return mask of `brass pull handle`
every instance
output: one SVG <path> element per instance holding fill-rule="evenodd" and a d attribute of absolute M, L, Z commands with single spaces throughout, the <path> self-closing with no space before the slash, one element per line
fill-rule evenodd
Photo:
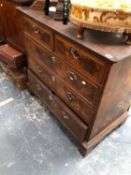
<path fill-rule="evenodd" d="M 38 84 L 36 84 L 36 87 L 38 91 L 41 91 L 42 89 L 40 85 Z"/>
<path fill-rule="evenodd" d="M 67 92 L 67 97 L 69 101 L 74 101 L 75 100 L 75 96 L 70 92 Z"/>
<path fill-rule="evenodd" d="M 65 120 L 69 120 L 70 119 L 68 115 L 64 114 L 63 117 Z"/>
<path fill-rule="evenodd" d="M 51 94 L 48 96 L 48 97 L 50 101 L 53 101 L 53 98 Z"/>
<path fill-rule="evenodd" d="M 57 61 L 56 60 L 55 56 L 52 56 L 50 57 L 51 61 L 52 64 L 56 64 Z"/>
<path fill-rule="evenodd" d="M 62 112 L 63 117 L 65 120 L 69 120 L 71 118 L 64 112 Z"/>
<path fill-rule="evenodd" d="M 78 51 L 73 48 L 70 48 L 69 52 L 73 57 L 75 59 L 79 59 L 80 57 L 80 55 Z"/>
<path fill-rule="evenodd" d="M 37 26 L 33 25 L 32 29 L 33 33 L 38 34 L 39 32 L 39 28 L 38 30 Z"/>
<path fill-rule="evenodd" d="M 72 81 L 76 81 L 77 79 L 77 75 L 73 72 L 69 72 L 69 79 Z"/>
<path fill-rule="evenodd" d="M 55 84 L 56 80 L 55 76 L 53 76 L 52 74 L 51 78 L 52 82 L 54 82 Z"/>
<path fill-rule="evenodd" d="M 81 84 L 84 86 L 86 86 L 87 82 L 83 80 L 82 79 Z"/>
<path fill-rule="evenodd" d="M 37 66 L 37 72 L 39 73 L 43 73 L 43 68 L 41 66 Z"/>

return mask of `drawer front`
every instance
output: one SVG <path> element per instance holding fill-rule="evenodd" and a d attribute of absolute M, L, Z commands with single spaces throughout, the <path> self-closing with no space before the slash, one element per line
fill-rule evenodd
<path fill-rule="evenodd" d="M 60 74 L 65 81 L 72 87 L 77 91 L 92 104 L 95 105 L 97 105 L 99 99 L 100 93 L 101 88 L 95 85 L 90 83 L 88 79 L 87 81 L 87 78 L 83 78 L 83 76 L 82 76 L 76 71 L 65 64 L 61 64 L 61 74 Z"/>
<path fill-rule="evenodd" d="M 102 83 L 104 81 L 105 67 L 104 63 L 96 58 L 92 56 L 82 49 L 81 49 L 65 39 L 64 39 L 59 36 L 55 35 L 55 42 L 54 47 L 56 54 L 62 58 L 63 58 L 70 64 L 74 67 L 76 67 L 80 71 L 84 71 L 86 77 L 86 75 L 91 77 L 96 81 L 100 83 Z"/>
<path fill-rule="evenodd" d="M 53 70 L 53 71 L 58 72 L 59 67 L 59 63 L 57 58 L 50 53 L 45 49 L 32 40 L 26 35 L 25 38 L 26 49 L 28 57 L 31 59 L 32 56 L 41 60 L 49 67 Z"/>
<path fill-rule="evenodd" d="M 33 58 L 29 59 L 29 67 L 39 78 L 42 82 L 43 82 L 54 92 L 72 109 L 74 111 L 87 123 L 91 123 L 92 120 L 94 115 L 94 109 L 88 105 L 82 97 L 80 96 L 70 87 L 56 74 L 47 68 L 48 67 L 43 66 L 41 62 L 35 58 L 31 57 Z M 39 69 L 36 68 L 38 67 Z"/>
<path fill-rule="evenodd" d="M 26 18 L 24 19 L 25 27 L 25 31 L 41 44 L 46 47 L 52 50 L 53 48 L 53 32 L 49 29 L 48 29 L 45 27 L 43 26 L 42 28 L 40 24 L 28 18 Z"/>
<path fill-rule="evenodd" d="M 82 142 L 87 134 L 88 126 L 83 123 L 66 105 L 55 95 L 44 85 L 29 71 L 28 74 L 29 80 L 29 84 L 34 93 L 41 99 L 56 116 L 59 121 L 66 127 L 79 142 Z"/>
<path fill-rule="evenodd" d="M 79 93 L 86 98 L 87 98 L 88 101 L 94 105 L 96 105 L 98 101 L 100 92 L 100 88 L 96 87 L 98 86 L 93 85 L 86 79 L 80 76 L 79 73 L 78 73 L 65 64 L 62 63 L 58 58 L 54 56 L 45 49 L 40 46 L 36 43 L 31 40 L 30 40 L 28 36 L 26 36 L 26 43 L 27 53 L 30 59 L 30 60 L 27 61 L 30 62 L 31 60 L 32 54 L 35 59 L 36 57 L 39 62 L 40 60 L 42 61 L 38 63 L 40 65 L 44 63 L 45 64 L 52 70 L 58 73 L 62 78 L 65 81 L 73 88 L 78 91 L 79 89 Z M 41 66 L 37 66 L 34 68 L 38 70 L 35 71 L 41 72 Z"/>

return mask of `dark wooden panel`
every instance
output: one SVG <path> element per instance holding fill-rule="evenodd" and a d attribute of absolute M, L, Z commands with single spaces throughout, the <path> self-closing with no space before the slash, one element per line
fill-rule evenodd
<path fill-rule="evenodd" d="M 120 64 L 113 64 L 113 66 L 112 66 L 108 76 L 108 80 L 105 87 L 96 117 L 90 138 L 90 139 L 97 135 L 99 133 L 104 129 L 110 124 L 117 119 L 126 112 L 128 111 L 129 107 L 131 104 L 131 57 L 129 58 L 124 60 L 120 62 L 118 63 Z"/>
<path fill-rule="evenodd" d="M 6 20 L 5 28 L 6 36 L 7 43 L 14 47 L 15 48 L 23 52 L 24 52 L 24 48 L 23 27 L 23 16 L 21 15 L 20 14 L 16 8 L 17 4 L 14 3 L 8 0 L 5 0 L 4 11 L 4 13 Z"/>
<path fill-rule="evenodd" d="M 53 90 L 52 91 L 56 93 L 69 107 L 73 110 L 87 123 L 91 123 L 91 122 L 93 119 L 95 111 L 93 107 L 92 107 L 88 104 L 85 101 L 81 96 L 70 87 L 56 74 L 50 70 L 46 67 L 45 66 L 45 65 L 41 63 L 39 59 L 31 57 L 32 58 L 28 58 L 28 65 L 29 67 L 39 78 L 41 80 L 50 88 Z"/>
<path fill-rule="evenodd" d="M 0 0 L 0 40 L 5 40 L 4 26 L 5 17 L 4 14 L 4 1 L 2 0 Z"/>
<path fill-rule="evenodd" d="M 56 95 L 52 94 L 52 92 L 43 84 L 29 71 L 28 73 L 29 77 L 29 84 L 34 93 L 40 98 L 42 102 L 44 102 L 48 107 L 55 115 L 60 122 L 72 133 L 79 142 L 82 142 L 87 134 L 88 126 L 83 123 L 72 111 L 68 108 L 67 107 Z"/>
<path fill-rule="evenodd" d="M 40 24 L 39 24 L 36 22 L 28 18 L 24 18 L 24 21 L 25 31 L 30 35 L 36 40 L 38 41 L 36 42 L 39 42 L 44 46 L 47 48 L 52 50 L 53 48 L 53 32 L 49 29 L 48 29 L 45 27 L 41 27 Z"/>

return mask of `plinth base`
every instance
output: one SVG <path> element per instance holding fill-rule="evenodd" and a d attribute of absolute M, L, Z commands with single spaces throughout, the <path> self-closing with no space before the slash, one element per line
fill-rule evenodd
<path fill-rule="evenodd" d="M 87 142 L 83 142 L 79 147 L 79 151 L 84 158 L 95 146 L 96 148 L 96 145 L 100 143 L 103 139 L 115 129 L 120 126 L 121 126 L 122 123 L 124 123 L 128 116 L 128 111 L 126 112 L 118 118 L 112 123 L 102 131 L 96 136 Z"/>

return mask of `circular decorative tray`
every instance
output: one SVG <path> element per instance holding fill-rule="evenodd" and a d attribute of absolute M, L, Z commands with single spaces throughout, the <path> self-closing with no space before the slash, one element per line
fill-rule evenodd
<path fill-rule="evenodd" d="M 108 32 L 114 32 L 123 33 L 127 38 L 127 43 L 130 44 L 131 44 L 131 0 L 71 0 L 71 6 L 70 17 L 70 21 L 77 25 L 78 27 L 78 33 L 77 37 L 80 38 L 84 37 L 83 36 L 84 29 L 87 28 Z"/>

